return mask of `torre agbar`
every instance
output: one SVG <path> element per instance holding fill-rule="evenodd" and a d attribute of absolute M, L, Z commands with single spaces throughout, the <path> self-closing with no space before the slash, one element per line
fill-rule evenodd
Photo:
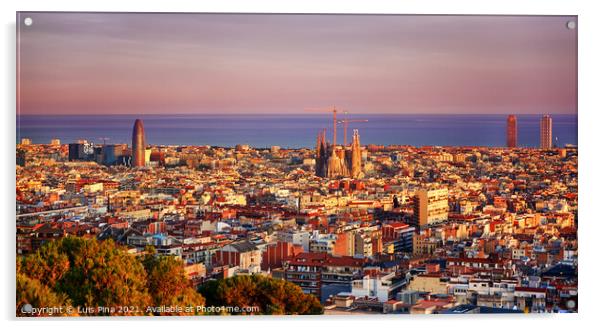
<path fill-rule="evenodd" d="M 145 167 L 145 151 L 146 147 L 145 138 L 144 127 L 141 119 L 136 119 L 133 129 L 132 140 L 132 167 Z"/>

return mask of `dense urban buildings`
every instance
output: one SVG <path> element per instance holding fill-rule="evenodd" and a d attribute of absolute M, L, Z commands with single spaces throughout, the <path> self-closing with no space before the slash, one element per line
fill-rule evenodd
<path fill-rule="evenodd" d="M 282 147 L 256 148 L 242 144 L 235 147 L 145 145 L 142 121 L 135 121 L 132 144 L 95 144 L 82 140 L 67 144 L 34 144 L 26 140 L 17 146 L 17 255 L 36 253 L 43 244 L 70 236 L 113 241 L 135 255 L 144 255 L 152 245 L 155 255 L 170 255 L 182 261 L 188 279 L 200 286 L 209 281 L 239 276 L 266 276 L 291 282 L 320 299 L 326 314 L 377 313 L 573 312 L 577 310 L 577 147 L 569 145 L 551 150 L 530 148 L 456 147 L 386 145 L 360 145 L 359 132 L 354 130 L 350 146 L 328 144 L 325 130 L 319 133 L 316 148 L 291 149 Z"/>
<path fill-rule="evenodd" d="M 517 123 L 517 119 L 515 115 L 509 115 L 507 118 L 507 147 L 512 148 L 517 147 L 518 133 Z"/>
<path fill-rule="evenodd" d="M 552 119 L 550 115 L 545 115 L 541 117 L 540 126 L 540 147 L 545 150 L 551 149 L 553 147 L 552 138 L 553 140 L 552 129 L 553 125 L 552 124 Z"/>

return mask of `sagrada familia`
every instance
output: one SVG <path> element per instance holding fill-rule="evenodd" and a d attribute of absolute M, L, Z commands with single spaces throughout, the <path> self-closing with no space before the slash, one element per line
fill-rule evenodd
<path fill-rule="evenodd" d="M 318 134 L 316 146 L 316 175 L 320 177 L 335 178 L 345 177 L 358 178 L 363 177 L 362 166 L 362 161 L 360 141 L 358 130 L 354 130 L 351 146 L 339 146 L 331 144 L 326 141 L 326 131 L 324 130 Z"/>

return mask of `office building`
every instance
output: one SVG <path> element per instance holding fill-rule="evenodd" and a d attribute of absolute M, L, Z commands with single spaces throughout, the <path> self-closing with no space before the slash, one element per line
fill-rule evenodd
<path fill-rule="evenodd" d="M 146 152 L 145 151 L 146 147 L 144 131 L 142 120 L 136 119 L 133 129 L 132 140 L 132 167 L 144 167 L 145 165 Z"/>
<path fill-rule="evenodd" d="M 439 222 L 444 221 L 448 219 L 449 204 L 448 203 L 448 188 L 441 188 L 443 189 L 420 190 L 416 192 L 414 199 L 414 210 L 413 223 L 415 226 L 422 227 Z"/>
<path fill-rule="evenodd" d="M 114 165 L 119 164 L 119 158 L 124 155 L 125 155 L 127 147 L 125 144 L 112 144 L 108 145 L 103 145 L 103 164 L 108 165 Z"/>
<path fill-rule="evenodd" d="M 79 141 L 76 143 L 70 143 L 68 147 L 68 157 L 69 161 L 75 161 L 80 160 L 89 161 L 93 159 L 94 155 L 94 145 L 85 141 Z"/>
<path fill-rule="evenodd" d="M 512 148 L 517 147 L 517 134 L 518 136 L 517 127 L 517 120 L 515 115 L 509 115 L 507 118 L 507 147 Z"/>
<path fill-rule="evenodd" d="M 552 120 L 551 116 L 547 115 L 545 115 L 541 118 L 540 125 L 540 148 L 546 150 L 551 149 L 552 147 Z"/>

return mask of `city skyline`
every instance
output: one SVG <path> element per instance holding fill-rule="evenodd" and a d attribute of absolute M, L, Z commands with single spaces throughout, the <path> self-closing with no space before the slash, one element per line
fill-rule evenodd
<path fill-rule="evenodd" d="M 133 14 L 79 13 L 21 13 L 20 18 L 32 17 L 32 26 L 26 26 L 19 19 L 19 114 L 133 114 L 196 113 L 249 114 L 304 113 L 305 108 L 326 106 L 335 103 L 355 113 L 491 114 L 576 114 L 576 30 L 567 29 L 566 23 L 577 18 L 570 16 L 442 16 L 344 15 Z"/>
<path fill-rule="evenodd" d="M 315 117 L 322 114 L 316 114 L 309 111 L 295 113 L 278 113 L 260 112 L 250 113 L 240 112 L 218 113 L 136 113 L 120 113 L 110 114 L 110 116 L 118 117 L 119 116 L 131 116 L 138 115 L 146 117 L 163 117 L 202 116 L 218 116 L 222 117 L 233 116 L 278 116 L 301 117 Z M 425 113 L 415 112 L 393 113 L 365 112 L 354 112 L 347 113 L 354 116 L 361 115 L 372 115 L 395 116 L 411 116 L 415 115 L 430 116 L 476 116 L 474 115 L 485 116 L 514 115 L 515 112 L 510 111 L 501 113 L 477 113 Z M 24 114 L 17 113 L 17 117 L 50 117 L 73 116 L 88 116 L 92 117 L 97 116 L 107 116 L 107 114 L 96 113 L 84 114 L 86 113 L 70 114 L 65 113 L 49 114 L 40 113 Z M 530 113 L 516 114 L 516 116 L 535 116 L 539 117 L 543 115 L 573 115 L 573 113 L 551 112 L 543 112 L 539 113 Z M 321 116 L 328 117 L 327 113 Z"/>
<path fill-rule="evenodd" d="M 258 117 L 253 115 L 233 116 L 190 115 L 184 116 L 156 115 L 121 115 L 99 116 L 92 121 L 85 116 L 25 116 L 18 122 L 17 144 L 24 139 L 43 144 L 55 138 L 68 143 L 83 140 L 106 143 L 131 144 L 130 124 L 140 118 L 149 123 L 148 129 L 149 135 L 143 138 L 151 145 L 207 145 L 233 147 L 244 142 L 254 147 L 266 147 L 277 145 L 288 148 L 313 147 L 316 129 L 324 128 L 328 131 L 326 140 L 332 143 L 332 119 L 329 114 L 305 116 L 277 116 L 269 115 Z M 515 124 L 515 136 L 521 131 L 521 137 L 514 147 L 539 147 L 541 143 L 541 115 L 444 115 L 440 116 L 426 115 L 365 115 L 361 121 L 354 113 L 349 119 L 349 131 L 359 127 L 365 134 L 367 144 L 389 145 L 440 146 L 478 146 L 501 147 L 508 146 L 508 117 L 518 117 L 521 124 Z M 557 119 L 553 135 L 556 145 L 577 145 L 577 118 L 570 115 L 551 115 Z M 345 131 L 343 121 L 339 121 L 340 128 L 337 132 L 339 142 L 345 142 Z"/>

